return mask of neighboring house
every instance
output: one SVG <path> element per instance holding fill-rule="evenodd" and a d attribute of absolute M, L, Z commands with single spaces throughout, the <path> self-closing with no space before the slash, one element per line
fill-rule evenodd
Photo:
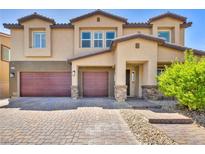
<path fill-rule="evenodd" d="M 11 38 L 10 35 L 0 32 L 0 98 L 5 98 L 9 97 L 9 69 L 10 47 L 10 42 Z"/>
<path fill-rule="evenodd" d="M 154 17 L 143 23 L 129 23 L 126 18 L 121 17 L 99 10 L 92 12 L 70 20 L 70 23 L 61 24 L 57 23 L 52 19 L 35 13 L 31 15 L 20 18 L 17 23 L 4 24 L 5 28 L 11 29 L 11 47 L 12 51 L 11 60 L 10 72 L 13 77 L 10 78 L 10 96 L 70 96 L 74 98 L 83 97 L 115 97 L 118 102 L 124 101 L 128 97 L 154 97 L 157 95 L 156 88 L 156 77 L 159 72 L 163 70 L 165 64 L 169 64 L 177 58 L 183 62 L 184 51 L 189 48 L 184 47 L 185 29 L 191 26 L 192 22 L 187 22 L 187 18 L 173 13 L 167 13 Z M 193 50 L 196 55 L 204 55 L 204 52 L 197 50 Z"/>

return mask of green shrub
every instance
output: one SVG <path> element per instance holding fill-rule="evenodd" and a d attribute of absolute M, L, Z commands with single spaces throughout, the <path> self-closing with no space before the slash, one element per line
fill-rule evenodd
<path fill-rule="evenodd" d="M 159 89 L 165 96 L 173 96 L 177 99 L 179 103 L 186 106 L 191 110 L 205 110 L 205 59 L 203 58 L 198 58 L 194 56 L 192 51 L 186 51 L 185 55 L 185 59 L 184 63 L 178 62 L 176 59 L 176 61 L 172 63 L 170 67 L 166 67 L 164 72 L 163 72 L 157 77 Z"/>

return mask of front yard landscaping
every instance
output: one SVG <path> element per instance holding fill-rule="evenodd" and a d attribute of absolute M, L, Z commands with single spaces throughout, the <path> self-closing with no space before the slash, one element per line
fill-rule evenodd
<path fill-rule="evenodd" d="M 157 77 L 159 90 L 166 96 L 171 97 L 175 97 L 177 101 L 155 101 L 155 103 L 162 105 L 163 109 L 169 111 L 173 112 L 177 112 L 187 116 L 191 118 L 198 124 L 202 126 L 205 126 L 205 58 L 203 57 L 199 58 L 195 55 L 194 55 L 192 51 L 186 51 L 185 58 L 184 56 L 185 61 L 183 62 L 174 61 L 170 67 L 166 67 L 165 71 L 163 72 Z"/>
<path fill-rule="evenodd" d="M 126 109 L 128 110 L 121 110 L 120 112 L 122 116 L 127 123 L 130 128 L 135 136 L 137 140 L 144 144 L 148 144 L 151 145 L 155 144 L 166 145 L 170 145 L 177 144 L 174 140 L 169 137 L 162 131 L 158 129 L 148 122 L 143 115 L 139 114 L 136 110 Z"/>
<path fill-rule="evenodd" d="M 160 101 L 149 101 L 155 104 L 159 105 L 163 108 L 161 109 L 168 112 L 176 112 L 191 118 L 195 123 L 201 126 L 205 127 L 205 111 L 190 110 L 186 107 L 185 107 L 178 105 L 177 101 L 162 100 Z"/>

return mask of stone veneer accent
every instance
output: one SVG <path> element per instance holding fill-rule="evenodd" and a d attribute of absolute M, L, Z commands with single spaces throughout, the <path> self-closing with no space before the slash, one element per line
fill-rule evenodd
<path fill-rule="evenodd" d="M 176 98 L 172 97 L 167 97 L 165 96 L 159 91 L 157 86 L 155 85 L 143 85 L 142 88 L 142 98 L 146 100 L 173 100 Z"/>
<path fill-rule="evenodd" d="M 77 99 L 79 97 L 79 93 L 78 86 L 71 86 L 71 96 L 73 99 Z"/>
<path fill-rule="evenodd" d="M 159 92 L 159 91 L 156 85 L 143 85 L 142 88 L 142 98 L 146 100 L 158 100 L 163 99 L 163 94 Z"/>
<path fill-rule="evenodd" d="M 124 102 L 127 98 L 127 86 L 125 85 L 116 85 L 115 88 L 115 99 L 119 102 Z"/>

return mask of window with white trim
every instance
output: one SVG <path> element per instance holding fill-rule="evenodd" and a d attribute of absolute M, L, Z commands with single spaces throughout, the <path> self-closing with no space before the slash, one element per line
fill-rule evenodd
<path fill-rule="evenodd" d="M 160 30 L 159 32 L 158 30 L 158 37 L 162 38 L 167 42 L 171 42 L 171 32 L 169 31 L 164 30 Z"/>
<path fill-rule="evenodd" d="M 94 32 L 94 48 L 102 48 L 103 46 L 103 33 L 101 32 Z"/>
<path fill-rule="evenodd" d="M 81 44 L 82 48 L 90 48 L 91 46 L 91 32 L 82 32 L 81 35 Z"/>
<path fill-rule="evenodd" d="M 1 60 L 4 61 L 8 61 L 6 62 L 10 61 L 10 48 L 7 47 L 3 45 L 1 47 Z"/>
<path fill-rule="evenodd" d="M 36 48 L 46 48 L 46 33 L 44 32 L 33 32 L 33 46 L 31 47 Z"/>
<path fill-rule="evenodd" d="M 113 39 L 115 38 L 115 32 L 106 32 L 106 47 L 109 48 Z"/>

